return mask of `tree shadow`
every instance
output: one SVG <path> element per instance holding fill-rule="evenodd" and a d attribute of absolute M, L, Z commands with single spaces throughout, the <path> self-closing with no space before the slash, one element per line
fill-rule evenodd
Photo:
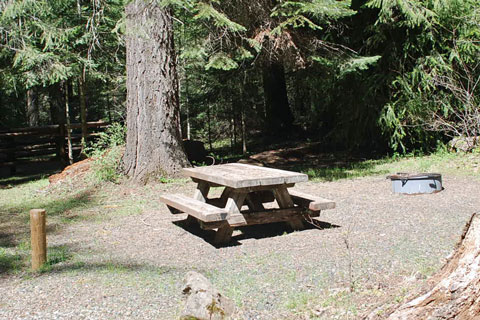
<path fill-rule="evenodd" d="M 165 274 L 185 270 L 168 266 L 155 266 L 143 264 L 133 263 L 128 263 L 116 261 L 100 262 L 90 262 L 78 261 L 73 263 L 64 263 L 60 265 L 56 265 L 49 270 L 48 269 L 49 273 L 60 273 L 76 271 L 89 272 L 121 273 L 130 272 L 136 273 L 141 272 L 151 272 L 157 274 Z"/>
<path fill-rule="evenodd" d="M 6 167 L 0 168 L 0 189 L 7 189 L 12 188 L 18 185 L 41 179 L 47 176 L 57 173 L 61 171 L 63 167 L 60 161 L 39 161 L 29 164 L 22 164 L 17 167 L 17 171 L 14 175 L 10 175 L 9 168 Z"/>
<path fill-rule="evenodd" d="M 212 230 L 203 230 L 198 223 L 193 223 L 185 219 L 183 220 L 178 220 L 171 222 L 174 224 L 188 232 L 202 239 L 207 243 L 218 249 L 219 248 L 229 247 L 242 245 L 241 241 L 249 239 L 260 239 L 271 238 L 281 236 L 295 232 L 287 223 L 283 222 L 272 223 L 259 225 L 255 225 L 236 228 L 241 233 L 235 232 L 230 242 L 226 244 L 214 244 L 214 239 L 216 231 Z M 305 227 L 304 229 L 296 232 L 301 232 L 307 230 L 316 230 L 320 231 L 324 229 L 337 228 L 341 227 L 341 226 L 318 220 L 315 219 L 315 225 L 304 222 Z"/>
<path fill-rule="evenodd" d="M 231 158 L 226 162 L 240 162 L 292 171 L 306 173 L 310 179 L 318 179 L 326 181 L 333 181 L 341 179 L 388 173 L 388 170 L 379 169 L 378 165 L 386 162 L 386 160 L 378 157 L 379 155 L 366 154 L 346 152 L 327 152 L 320 143 L 313 143 L 299 142 L 294 145 L 281 145 L 274 148 L 270 145 L 270 150 L 266 150 L 242 159 L 238 158 Z"/>
<path fill-rule="evenodd" d="M 128 263 L 116 261 L 96 262 L 74 261 L 78 247 L 74 244 L 47 246 L 47 261 L 38 271 L 34 272 L 37 276 L 41 276 L 45 274 L 56 274 L 75 271 L 90 272 L 113 273 L 136 272 L 151 272 L 156 274 L 160 274 L 180 271 L 187 272 L 185 270 L 168 266 L 156 266 L 133 263 Z M 0 275 L 18 274 L 17 275 L 30 277 L 32 272 L 30 268 L 30 248 L 23 248 L 20 252 L 13 254 L 6 254 L 0 250 Z"/>
<path fill-rule="evenodd" d="M 29 212 L 30 206 L 27 204 L 20 207 L 12 207 L 5 210 L 0 210 L 0 256 L 3 252 L 3 257 L 0 257 L 3 262 L 0 261 L 0 265 L 4 265 L 3 269 L 16 269 L 19 256 L 18 253 L 23 251 L 21 246 L 28 246 L 29 240 L 30 228 L 29 221 L 30 217 Z M 74 221 L 89 219 L 90 217 L 71 213 L 71 210 L 80 207 L 85 207 L 91 205 L 94 192 L 93 188 L 74 195 L 58 198 L 42 204 L 42 208 L 46 209 L 47 215 L 46 229 L 47 235 L 58 232 L 64 227 L 65 223 L 76 222 Z M 7 253 L 7 250 L 14 253 Z"/>
<path fill-rule="evenodd" d="M 25 271 L 29 270 L 29 264 L 31 260 L 31 248 L 27 243 L 13 253 L 2 250 L 0 252 L 0 274 L 18 273 L 21 271 Z M 74 256 L 69 246 L 65 245 L 47 246 L 47 262 L 40 268 L 39 272 L 45 272 L 50 270 L 57 264 L 70 260 Z"/>

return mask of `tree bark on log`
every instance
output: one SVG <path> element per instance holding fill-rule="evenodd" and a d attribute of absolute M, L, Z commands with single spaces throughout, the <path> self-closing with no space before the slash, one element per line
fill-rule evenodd
<path fill-rule="evenodd" d="M 126 7 L 127 33 L 126 37 L 127 65 L 127 134 L 126 149 L 123 161 L 126 174 L 138 182 L 145 183 L 151 176 L 166 175 L 178 175 L 182 167 L 189 166 L 183 147 L 180 134 L 180 122 L 177 73 L 173 36 L 173 24 L 170 10 L 162 7 L 154 1 L 135 0 L 130 2 Z"/>
<path fill-rule="evenodd" d="M 465 319 L 480 319 L 480 214 L 474 214 L 466 226 L 460 241 L 455 250 L 444 266 L 432 279 L 435 284 L 433 288 L 425 294 L 401 306 L 387 318 L 391 320 L 406 319 L 457 319 L 461 320 Z"/>

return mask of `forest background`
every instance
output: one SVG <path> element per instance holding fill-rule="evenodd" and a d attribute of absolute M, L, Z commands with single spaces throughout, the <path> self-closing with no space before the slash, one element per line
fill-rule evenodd
<path fill-rule="evenodd" d="M 181 131 L 184 138 L 204 141 L 210 148 L 215 141 L 229 141 L 232 150 L 246 151 L 248 143 L 262 137 L 262 141 L 277 141 L 292 137 L 320 142 L 325 150 L 343 150 L 387 154 L 416 151 L 429 152 L 444 146 L 454 136 L 467 136 L 468 149 L 473 149 L 480 129 L 479 96 L 480 64 L 480 7 L 476 0 L 393 0 L 229 1 L 168 0 L 152 1 L 152 5 L 172 8 L 180 90 Z M 125 1 L 121 0 L 11 0 L 0 3 L 0 128 L 6 128 L 64 123 L 66 105 L 71 121 L 80 122 L 82 117 L 89 121 L 124 122 L 126 113 L 125 34 Z"/>

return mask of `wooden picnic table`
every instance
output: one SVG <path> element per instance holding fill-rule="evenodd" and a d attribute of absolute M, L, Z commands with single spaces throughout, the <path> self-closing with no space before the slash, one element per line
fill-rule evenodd
<path fill-rule="evenodd" d="M 185 174 L 198 184 L 192 198 L 179 194 L 169 194 L 163 195 L 159 198 L 171 209 L 172 213 L 183 212 L 188 214 L 187 222 L 198 222 L 203 229 L 210 230 L 217 229 L 214 242 L 218 244 L 229 243 L 234 227 L 285 221 L 294 229 L 298 230 L 303 228 L 304 216 L 314 217 L 319 216 L 321 210 L 335 208 L 335 202 L 289 189 L 299 182 L 308 182 L 308 176 L 301 173 L 237 163 L 182 169 Z M 211 187 L 224 187 L 220 197 L 210 199 L 208 195 Z"/>

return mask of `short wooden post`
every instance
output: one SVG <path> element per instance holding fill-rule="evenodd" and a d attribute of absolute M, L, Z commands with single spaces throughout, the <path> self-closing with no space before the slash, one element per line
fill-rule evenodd
<path fill-rule="evenodd" d="M 46 210 L 42 209 L 31 209 L 30 212 L 31 239 L 32 255 L 32 270 L 35 271 L 39 269 L 46 261 L 47 254 L 46 249 L 47 248 L 46 241 Z"/>

